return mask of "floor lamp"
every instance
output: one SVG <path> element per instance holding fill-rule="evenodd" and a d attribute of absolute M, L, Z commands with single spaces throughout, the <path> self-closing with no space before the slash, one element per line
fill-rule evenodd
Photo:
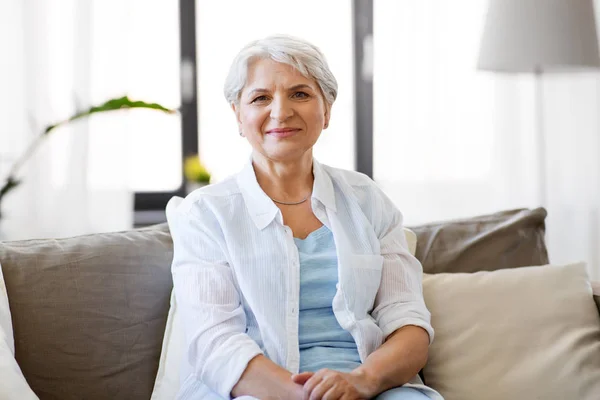
<path fill-rule="evenodd" d="M 600 63 L 593 0 L 489 0 L 489 6 L 482 38 L 477 69 L 503 73 L 533 73 L 535 78 L 535 97 L 537 138 L 539 149 L 538 160 L 540 180 L 539 197 L 542 206 L 547 206 L 546 149 L 546 140 L 543 122 L 543 109 L 542 74 L 552 72 L 574 72 L 600 68 Z"/>

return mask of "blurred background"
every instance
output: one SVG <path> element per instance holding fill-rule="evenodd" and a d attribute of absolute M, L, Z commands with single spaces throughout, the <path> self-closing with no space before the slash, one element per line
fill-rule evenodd
<path fill-rule="evenodd" d="M 1 200 L 0 236 L 5 240 L 64 236 L 118 230 L 164 222 L 164 207 L 170 197 L 187 193 L 183 166 L 185 158 L 196 155 L 215 183 L 240 170 L 251 148 L 238 135 L 235 119 L 223 95 L 223 82 L 233 57 L 246 42 L 278 32 L 302 37 L 321 47 L 339 83 L 339 96 L 333 108 L 331 124 L 318 142 L 314 156 L 325 164 L 367 173 L 379 184 L 403 212 L 407 226 L 440 220 L 462 218 L 514 208 L 543 206 L 548 210 L 547 237 L 551 260 L 556 263 L 586 260 L 596 278 L 600 277 L 600 76 L 596 69 L 537 76 L 529 73 L 503 74 L 477 69 L 489 2 L 484 0 L 327 0 L 284 1 L 280 0 L 0 0 L 0 180 L 9 174 L 12 165 L 47 125 L 69 118 L 76 111 L 123 95 L 180 110 L 177 115 L 134 109 L 101 114 L 60 127 L 47 137 L 18 173 L 22 183 Z M 544 141 L 540 143 L 539 126 L 544 126 Z M 576 8 L 581 0 L 563 1 Z"/>

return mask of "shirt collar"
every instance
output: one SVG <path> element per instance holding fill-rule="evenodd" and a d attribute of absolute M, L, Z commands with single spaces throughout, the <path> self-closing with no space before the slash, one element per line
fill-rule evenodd
<path fill-rule="evenodd" d="M 313 159 L 313 170 L 314 180 L 312 198 L 313 198 L 319 201 L 327 208 L 335 212 L 336 211 L 335 196 L 332 180 L 330 175 L 326 170 L 317 160 Z"/>
<path fill-rule="evenodd" d="M 267 226 L 277 217 L 281 219 L 281 214 L 279 209 L 271 199 L 267 196 L 258 183 L 252 163 L 251 157 L 242 170 L 237 176 L 237 182 L 250 215 L 258 229 L 262 230 Z M 329 175 L 320 163 L 313 159 L 313 171 L 314 179 L 313 190 L 311 198 L 319 201 L 327 208 L 336 211 L 333 184 Z"/>

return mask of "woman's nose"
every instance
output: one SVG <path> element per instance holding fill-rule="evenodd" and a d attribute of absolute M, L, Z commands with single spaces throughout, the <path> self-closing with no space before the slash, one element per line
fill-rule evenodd
<path fill-rule="evenodd" d="M 284 121 L 291 117 L 294 113 L 293 108 L 289 101 L 285 99 L 275 99 L 271 104 L 271 111 L 270 115 L 272 119 L 279 121 Z"/>

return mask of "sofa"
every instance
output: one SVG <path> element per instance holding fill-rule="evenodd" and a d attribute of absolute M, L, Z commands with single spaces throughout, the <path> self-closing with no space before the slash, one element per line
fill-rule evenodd
<path fill-rule="evenodd" d="M 437 389 L 448 399 L 542 398 L 547 399 L 600 399 L 600 297 L 596 296 L 582 266 L 550 266 L 544 240 L 546 211 L 540 208 L 512 210 L 459 220 L 445 221 L 409 227 L 416 235 L 416 257 L 423 263 L 425 295 L 436 334 L 429 361 L 422 373 L 426 383 Z M 173 247 L 167 224 L 161 224 L 122 232 L 96 234 L 63 239 L 41 239 L 0 243 L 0 265 L 6 288 L 14 338 L 14 357 L 31 390 L 41 400 L 160 399 L 153 396 L 160 364 L 164 361 L 165 330 L 169 314 L 172 285 L 170 270 Z M 511 333 L 522 329 L 529 339 L 523 343 Z M 561 314 L 559 308 L 572 307 Z M 500 389 L 490 395 L 492 386 Z M 542 326 L 543 332 L 531 332 Z M 555 394 L 546 397 L 548 389 Z"/>

